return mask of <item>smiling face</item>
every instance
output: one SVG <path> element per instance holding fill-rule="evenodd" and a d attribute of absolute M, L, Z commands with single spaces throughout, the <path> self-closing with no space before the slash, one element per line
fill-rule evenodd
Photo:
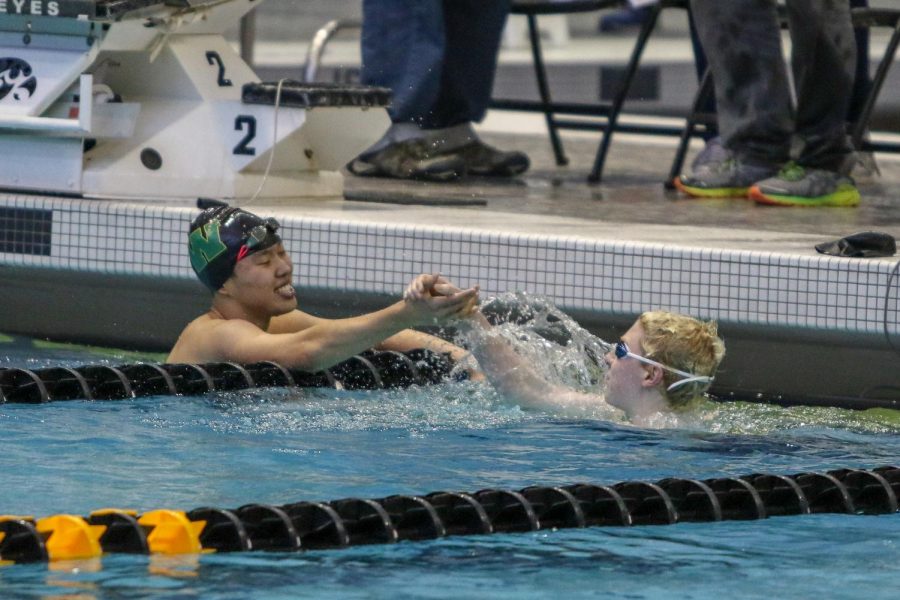
<path fill-rule="evenodd" d="M 231 276 L 225 283 L 220 291 L 227 296 L 241 308 L 249 321 L 267 323 L 270 318 L 292 311 L 298 306 L 295 291 L 292 285 L 292 263 L 281 242 L 270 247 L 253 253 L 238 261 Z"/>

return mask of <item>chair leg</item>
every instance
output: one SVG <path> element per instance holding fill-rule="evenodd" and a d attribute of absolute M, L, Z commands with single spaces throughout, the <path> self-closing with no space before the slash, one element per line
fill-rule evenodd
<path fill-rule="evenodd" d="M 853 127 L 852 136 L 852 145 L 858 150 L 862 148 L 863 139 L 877 99 L 900 44 L 900 22 L 898 22 L 873 79 L 872 85 L 858 119 Z"/>
<path fill-rule="evenodd" d="M 670 169 L 668 177 L 664 182 L 665 188 L 674 189 L 674 179 L 679 176 L 683 168 L 690 140 L 695 134 L 700 115 L 700 110 L 707 102 L 713 91 L 713 81 L 708 67 L 702 78 L 692 106 L 691 112 L 687 119 L 681 134 L 678 147 Z"/>
<path fill-rule="evenodd" d="M 557 165 L 562 166 L 567 165 L 569 161 L 565 154 L 559 135 L 554 116 L 553 109 L 542 50 L 536 15 L 528 13 L 527 18 L 529 34 L 538 89 L 552 147 Z"/>
<path fill-rule="evenodd" d="M 597 183 L 601 181 L 606 156 L 608 152 L 612 136 L 617 125 L 618 118 L 630 89 L 632 81 L 638 70 L 640 59 L 650 36 L 656 24 L 662 8 L 662 4 L 656 4 L 648 17 L 642 26 L 627 66 L 621 85 L 614 98 L 607 117 L 607 121 L 595 159 L 593 167 L 588 177 L 588 183 Z"/>

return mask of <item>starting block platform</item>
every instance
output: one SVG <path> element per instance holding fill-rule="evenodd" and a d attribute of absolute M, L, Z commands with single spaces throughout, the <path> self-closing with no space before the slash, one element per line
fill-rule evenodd
<path fill-rule="evenodd" d="M 343 179 L 337 170 L 387 128 L 388 91 L 347 86 L 307 85 L 292 81 L 263 85 L 223 37 L 222 32 L 260 2 L 251 0 L 39 0 L 24 2 L 7 0 L 0 10 L 0 152 L 7 166 L 0 174 L 0 187 L 82 197 L 131 198 L 145 200 L 206 197 L 224 199 L 341 195 Z"/>

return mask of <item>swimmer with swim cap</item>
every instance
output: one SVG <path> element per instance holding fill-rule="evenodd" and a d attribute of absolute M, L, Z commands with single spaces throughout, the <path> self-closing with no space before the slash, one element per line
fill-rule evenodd
<path fill-rule="evenodd" d="M 378 311 L 346 319 L 322 319 L 299 310 L 292 280 L 293 265 L 278 233 L 280 226 L 274 218 L 265 219 L 239 208 L 217 207 L 205 211 L 192 221 L 188 235 L 188 252 L 191 264 L 200 281 L 212 292 L 212 306 L 208 311 L 187 325 L 169 355 L 168 362 L 193 363 L 225 361 L 245 364 L 262 361 L 274 361 L 286 366 L 313 372 L 329 367 L 369 348 L 400 351 L 422 348 L 448 353 L 458 360 L 467 354 L 464 350 L 439 338 L 410 329 L 417 326 L 436 325 L 471 312 L 477 297 L 477 288 L 461 290 L 450 295 L 406 298 Z M 446 281 L 437 275 L 423 274 L 412 280 L 423 287 Z"/>
<path fill-rule="evenodd" d="M 214 292 L 220 289 L 231 275 L 237 263 L 251 254 L 268 248 L 283 241 L 277 233 L 280 225 L 274 218 L 263 219 L 253 214 L 238 208 L 224 206 L 205 210 L 191 223 L 188 241 L 188 249 L 192 267 L 199 279 Z"/>

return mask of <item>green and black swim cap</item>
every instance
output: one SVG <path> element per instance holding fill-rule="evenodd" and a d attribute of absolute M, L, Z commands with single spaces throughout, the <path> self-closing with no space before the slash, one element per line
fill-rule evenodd
<path fill-rule="evenodd" d="M 237 262 L 255 252 L 266 249 L 282 241 L 277 232 L 279 223 L 273 218 L 263 219 L 251 213 L 238 208 L 223 206 L 204 210 L 191 224 L 189 233 L 188 248 L 192 267 L 200 280 L 213 291 L 219 290 L 232 273 Z"/>

